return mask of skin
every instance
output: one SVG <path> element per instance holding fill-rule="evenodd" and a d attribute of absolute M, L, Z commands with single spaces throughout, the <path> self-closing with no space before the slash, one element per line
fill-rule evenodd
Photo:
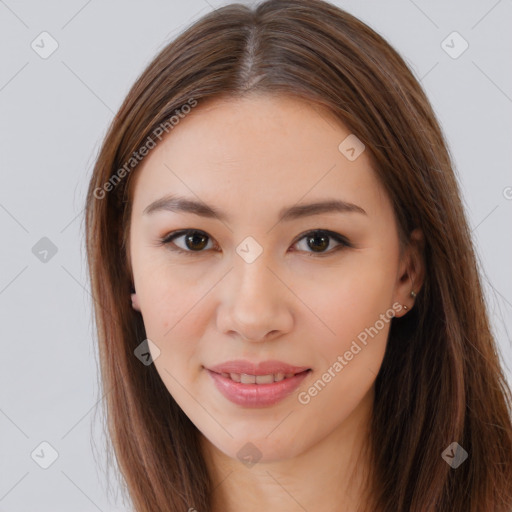
<path fill-rule="evenodd" d="M 308 390 L 349 348 L 358 335 L 398 302 L 401 316 L 414 306 L 411 290 L 418 292 L 422 283 L 421 234 L 414 232 L 409 245 L 401 248 L 393 206 L 375 174 L 367 150 L 351 162 L 337 148 L 351 131 L 323 109 L 289 96 L 252 95 L 243 99 L 213 100 L 198 106 L 146 157 L 134 176 L 133 205 L 130 222 L 129 250 L 136 293 L 132 295 L 133 308 L 141 312 L 148 337 L 160 350 L 153 363 L 169 392 L 199 430 L 204 454 L 214 485 L 214 511 L 305 510 L 354 511 L 364 497 L 363 479 L 369 463 L 364 451 L 374 396 L 374 383 L 384 355 L 389 329 L 389 321 L 308 404 L 299 403 L 298 394 Z M 235 359 L 258 361 L 273 359 L 313 369 L 298 390 L 273 406 L 252 409 L 233 404 L 218 391 L 204 367 Z M 227 221 L 168 211 L 142 213 L 149 204 L 170 193 L 198 199 L 229 214 Z M 328 213 L 277 223 L 278 212 L 285 207 L 329 198 L 343 199 L 364 209 L 366 213 Z M 173 243 L 192 254 L 178 254 L 158 242 L 172 231 L 195 228 L 207 234 L 207 246 L 200 252 L 182 236 Z M 333 238 L 320 256 L 302 235 L 314 229 L 326 229 L 345 236 L 353 246 L 334 250 L 340 244 Z M 248 235 L 254 238 L 264 251 L 253 263 L 247 263 L 235 250 Z M 236 453 L 249 442 L 258 448 L 262 458 L 250 468 L 240 460 Z"/>

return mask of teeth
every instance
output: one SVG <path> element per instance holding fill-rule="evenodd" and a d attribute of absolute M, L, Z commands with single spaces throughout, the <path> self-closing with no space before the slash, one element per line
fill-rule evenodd
<path fill-rule="evenodd" d="M 244 384 L 252 384 L 256 383 L 256 376 L 253 375 L 241 374 L 241 383 Z"/>
<path fill-rule="evenodd" d="M 287 378 L 291 378 L 296 374 L 290 373 L 286 374 L 280 373 L 275 374 L 259 375 L 258 376 L 246 374 L 228 373 L 223 372 L 222 376 L 230 379 L 236 382 L 244 384 L 269 384 L 275 382 L 279 382 Z"/>
<path fill-rule="evenodd" d="M 264 384 L 273 383 L 274 381 L 274 376 L 271 374 L 268 375 L 256 376 L 256 380 L 255 378 L 257 384 Z"/>

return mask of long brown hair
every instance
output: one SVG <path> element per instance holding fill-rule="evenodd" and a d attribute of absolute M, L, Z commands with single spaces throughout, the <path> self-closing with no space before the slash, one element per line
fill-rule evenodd
<path fill-rule="evenodd" d="M 112 123 L 100 151 L 89 186 L 86 209 L 86 242 L 98 337 L 102 382 L 112 447 L 136 512 L 210 511 L 213 489 L 199 445 L 198 431 L 167 391 L 153 365 L 142 365 L 133 352 L 146 336 L 141 315 L 130 307 L 132 277 L 127 251 L 133 175 L 139 161 L 132 156 L 143 146 L 159 142 L 162 125 L 172 138 L 172 115 L 177 123 L 185 105 L 216 97 L 239 97 L 253 92 L 289 94 L 328 108 L 365 144 L 393 204 L 402 239 L 418 227 L 424 234 L 425 283 L 410 314 L 392 321 L 384 361 L 375 383 L 375 398 L 371 428 L 371 501 L 365 510 L 397 511 L 508 512 L 512 510 L 512 455 L 511 392 L 504 376 L 490 327 L 471 239 L 450 157 L 440 126 L 420 85 L 397 52 L 367 25 L 340 9 L 320 0 L 269 0 L 252 9 L 239 4 L 225 6 L 201 18 L 161 51 L 136 81 Z M 454 470 L 440 455 L 455 441 L 468 453 L 468 459 Z"/>

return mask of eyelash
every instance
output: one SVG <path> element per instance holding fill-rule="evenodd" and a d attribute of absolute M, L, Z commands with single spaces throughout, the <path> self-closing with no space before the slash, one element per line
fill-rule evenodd
<path fill-rule="evenodd" d="M 314 229 L 306 232 L 300 235 L 293 244 L 294 245 L 311 235 L 320 234 L 324 234 L 341 244 L 327 251 L 317 253 L 305 251 L 308 256 L 319 257 L 330 255 L 344 248 L 354 246 L 345 237 L 337 233 L 323 229 Z M 173 243 L 172 243 L 175 239 L 188 234 L 195 233 L 205 235 L 210 240 L 212 240 L 210 236 L 203 231 L 195 229 L 186 229 L 172 232 L 160 239 L 158 245 L 162 246 L 167 245 L 170 250 L 176 253 L 185 254 L 188 256 L 197 255 L 206 252 L 205 250 L 197 251 L 185 250 L 178 247 Z"/>

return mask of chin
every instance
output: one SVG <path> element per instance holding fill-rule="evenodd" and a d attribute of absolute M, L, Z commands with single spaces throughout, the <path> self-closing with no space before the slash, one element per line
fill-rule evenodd
<path fill-rule="evenodd" d="M 242 435 L 238 436 L 231 432 L 234 437 L 227 440 L 225 438 L 220 442 L 216 439 L 210 441 L 216 448 L 230 458 L 236 460 L 249 467 L 259 463 L 270 463 L 293 458 L 300 454 L 301 447 L 289 435 L 270 438 L 272 434 L 268 437 L 260 431 L 252 435 L 247 431 Z"/>

